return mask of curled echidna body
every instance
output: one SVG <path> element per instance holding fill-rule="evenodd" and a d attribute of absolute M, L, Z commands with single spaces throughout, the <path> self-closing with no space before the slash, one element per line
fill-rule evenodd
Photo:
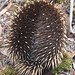
<path fill-rule="evenodd" d="M 62 13 L 60 12 L 62 11 L 57 11 L 57 9 L 53 7 L 53 6 L 46 2 L 36 2 L 33 4 L 27 5 L 27 6 L 22 8 L 21 10 L 16 13 L 15 14 L 14 20 L 13 18 L 12 21 L 10 32 L 9 43 L 9 48 L 8 53 L 9 51 L 9 57 L 12 61 L 18 71 L 21 75 L 25 74 L 26 75 L 51 75 L 46 73 L 48 72 L 46 71 L 49 71 L 55 68 L 61 63 L 61 59 L 63 58 L 63 54 L 62 54 L 64 50 L 65 44 L 65 40 L 66 30 L 64 18 Z"/>

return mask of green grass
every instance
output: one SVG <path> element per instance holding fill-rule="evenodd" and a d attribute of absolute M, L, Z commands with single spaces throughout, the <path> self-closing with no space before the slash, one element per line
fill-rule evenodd
<path fill-rule="evenodd" d="M 58 75 L 58 73 L 60 73 L 65 70 L 66 72 L 68 70 L 73 66 L 71 65 L 72 59 L 69 55 L 65 53 L 63 56 L 62 63 L 55 69 L 54 70 L 52 73 L 54 75 Z M 0 75 L 17 75 L 16 72 L 16 70 L 8 66 L 7 67 L 4 72 L 1 72 Z"/>
<path fill-rule="evenodd" d="M 0 44 L 1 47 L 3 45 L 1 44 Z"/>
<path fill-rule="evenodd" d="M 4 72 L 1 72 L 0 75 L 16 75 L 16 70 L 8 66 L 7 66 Z"/>
<path fill-rule="evenodd" d="M 61 3 L 65 1 L 66 0 L 57 0 L 59 4 L 60 3 L 61 5 Z"/>
<path fill-rule="evenodd" d="M 72 63 L 72 58 L 67 54 L 65 53 L 63 57 L 62 62 L 52 73 L 54 75 L 58 75 L 58 73 L 61 73 L 63 71 L 68 71 L 72 66 L 71 61 Z"/>

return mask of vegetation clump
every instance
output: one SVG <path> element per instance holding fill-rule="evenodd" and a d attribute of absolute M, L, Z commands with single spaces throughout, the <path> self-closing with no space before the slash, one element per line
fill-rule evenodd
<path fill-rule="evenodd" d="M 58 75 L 58 73 L 61 73 L 63 71 L 68 71 L 72 66 L 72 59 L 69 55 L 65 53 L 64 55 L 63 53 L 63 57 L 62 62 L 57 68 L 53 70 L 52 74 L 54 75 Z"/>
<path fill-rule="evenodd" d="M 58 0 L 59 3 L 61 3 L 65 1 L 66 0 Z"/>
<path fill-rule="evenodd" d="M 4 71 L 0 73 L 0 75 L 16 75 L 16 70 L 8 66 L 7 66 L 5 70 Z"/>

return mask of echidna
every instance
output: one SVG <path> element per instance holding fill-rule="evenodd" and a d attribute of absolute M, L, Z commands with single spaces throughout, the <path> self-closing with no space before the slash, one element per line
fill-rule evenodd
<path fill-rule="evenodd" d="M 65 20 L 64 22 L 64 17 L 61 11 L 59 11 L 52 5 L 47 2 L 39 1 L 41 2 L 34 2 L 34 4 L 31 4 L 27 5 L 21 9 L 19 10 L 21 11 L 15 12 L 15 15 L 13 19 L 12 20 L 11 29 L 10 29 L 9 46 L 8 53 L 9 57 L 12 61 L 18 71 L 19 74 L 21 75 L 25 74 L 23 75 L 51 75 L 50 73 L 48 74 L 48 71 L 50 71 L 57 67 L 61 62 L 61 60 L 63 57 L 63 52 L 65 51 L 64 47 L 65 48 L 66 31 Z"/>

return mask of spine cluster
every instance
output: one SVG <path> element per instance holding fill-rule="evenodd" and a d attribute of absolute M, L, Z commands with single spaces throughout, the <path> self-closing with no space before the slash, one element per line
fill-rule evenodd
<path fill-rule="evenodd" d="M 22 74 L 29 75 L 49 75 L 46 72 L 55 68 L 61 63 L 63 57 L 63 53 L 65 50 L 66 33 L 66 30 L 64 18 L 62 11 L 59 11 L 53 6 L 46 2 L 41 2 L 42 1 L 38 2 L 33 3 L 35 4 L 26 5 L 20 9 L 16 12 L 14 13 L 15 15 L 13 19 L 12 18 L 12 23 L 10 27 L 10 31 L 9 44 L 8 54 L 10 59 L 11 59 L 12 63 L 15 64 L 16 69 L 17 69 L 19 74 L 24 75 Z"/>

